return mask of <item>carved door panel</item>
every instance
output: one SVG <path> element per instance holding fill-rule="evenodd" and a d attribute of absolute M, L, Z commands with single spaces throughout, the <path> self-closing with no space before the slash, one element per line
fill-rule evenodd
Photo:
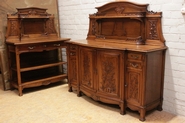
<path fill-rule="evenodd" d="M 78 83 L 78 57 L 77 50 L 78 52 L 78 47 L 74 45 L 69 45 L 68 48 L 68 55 L 69 53 L 68 58 L 68 74 L 69 86 L 77 87 Z"/>
<path fill-rule="evenodd" d="M 97 93 L 103 96 L 103 95 L 109 98 L 116 98 L 118 99 L 123 98 L 123 94 L 124 90 L 123 85 L 123 69 L 124 71 L 123 64 L 123 52 L 119 51 L 109 50 L 100 50 L 98 51 L 97 52 L 97 67 L 98 75 L 97 73 L 98 78 L 97 85 Z"/>
<path fill-rule="evenodd" d="M 79 54 L 80 54 L 79 63 L 80 84 L 81 90 L 85 90 L 86 91 L 90 90 L 94 90 L 95 86 L 94 84 L 95 84 L 94 80 L 95 76 L 94 78 L 95 66 L 95 55 L 96 51 L 92 48 L 90 48 L 80 47 Z"/>
<path fill-rule="evenodd" d="M 69 59 L 70 63 L 69 66 L 68 66 L 70 70 L 69 71 L 69 77 L 68 77 L 70 82 L 74 84 L 76 83 L 77 85 L 77 62 L 75 58 L 71 58 Z"/>
<path fill-rule="evenodd" d="M 137 106 L 141 104 L 141 84 L 142 86 L 141 80 L 142 72 L 138 70 L 135 70 L 127 68 L 126 75 L 126 80 L 125 84 L 126 90 L 125 88 L 126 92 L 126 96 L 125 97 L 128 104 L 131 103 L 133 105 Z"/>

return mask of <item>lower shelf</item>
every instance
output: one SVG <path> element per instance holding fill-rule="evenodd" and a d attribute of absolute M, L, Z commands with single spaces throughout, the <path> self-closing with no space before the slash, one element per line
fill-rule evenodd
<path fill-rule="evenodd" d="M 25 82 L 19 83 L 16 81 L 12 81 L 11 84 L 13 87 L 18 89 L 19 91 L 19 95 L 22 96 L 22 90 L 25 88 L 35 87 L 43 85 L 48 85 L 52 83 L 58 82 L 66 78 L 67 78 L 67 74 L 63 74 L 59 75 L 48 77 L 41 79 L 31 81 L 27 81 Z"/>

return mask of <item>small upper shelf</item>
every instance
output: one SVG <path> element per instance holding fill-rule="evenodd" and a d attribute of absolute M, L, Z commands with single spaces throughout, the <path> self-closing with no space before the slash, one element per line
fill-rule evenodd
<path fill-rule="evenodd" d="M 7 16 L 8 22 L 7 20 L 8 29 L 7 27 L 6 40 L 9 41 L 13 41 L 18 40 L 21 42 L 28 41 L 26 40 L 40 39 L 44 37 L 46 40 L 52 37 L 53 38 L 57 38 L 58 36 L 55 28 L 54 21 L 54 15 L 50 14 L 47 13 L 45 8 L 29 7 L 27 8 L 17 8 L 17 12 L 13 14 L 8 14 Z"/>
<path fill-rule="evenodd" d="M 162 34 L 161 22 L 162 12 L 158 12 L 148 11 L 147 8 L 149 4 L 140 4 L 134 3 L 127 1 L 114 1 L 116 2 L 111 2 L 102 6 L 98 7 L 96 7 L 97 11 L 96 13 L 92 14 L 89 15 L 89 29 L 87 37 L 88 40 L 101 41 L 112 42 L 112 41 L 115 43 L 132 44 L 142 45 L 147 44 L 156 45 L 160 45 L 164 46 L 165 41 Z"/>

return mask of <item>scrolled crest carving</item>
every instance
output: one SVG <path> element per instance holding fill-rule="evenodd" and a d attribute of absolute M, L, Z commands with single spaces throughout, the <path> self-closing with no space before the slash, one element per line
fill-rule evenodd
<path fill-rule="evenodd" d="M 122 6 L 117 6 L 115 9 L 116 13 L 121 14 L 122 14 L 125 8 Z"/>
<path fill-rule="evenodd" d="M 150 14 L 157 14 L 157 12 L 151 11 L 146 11 Z"/>

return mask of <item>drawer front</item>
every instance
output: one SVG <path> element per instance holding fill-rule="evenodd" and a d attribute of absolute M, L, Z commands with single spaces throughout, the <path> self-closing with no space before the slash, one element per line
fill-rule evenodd
<path fill-rule="evenodd" d="M 70 51 L 76 51 L 77 50 L 77 46 L 75 45 L 70 45 L 69 48 Z"/>
<path fill-rule="evenodd" d="M 49 49 L 52 48 L 50 49 L 60 48 L 58 47 L 63 47 L 64 45 L 65 44 L 58 42 L 54 42 L 56 43 L 47 43 L 41 44 L 43 49 L 47 49 L 45 48 Z"/>
<path fill-rule="evenodd" d="M 142 54 L 136 53 L 128 53 L 127 58 L 131 60 L 142 60 L 143 56 Z"/>
<path fill-rule="evenodd" d="M 127 65 L 128 68 L 141 69 L 143 68 L 143 64 L 140 62 L 129 61 L 128 60 Z"/>
<path fill-rule="evenodd" d="M 37 44 L 28 44 L 30 45 L 25 45 L 17 46 L 18 50 L 21 51 L 26 51 L 24 52 L 28 51 L 26 52 L 33 51 L 40 51 L 41 49 L 41 45 Z"/>
<path fill-rule="evenodd" d="M 70 52 L 70 54 L 68 55 L 72 56 L 76 56 L 76 52 Z"/>
<path fill-rule="evenodd" d="M 21 45 L 17 46 L 18 50 L 21 52 L 31 52 L 38 51 L 49 50 L 56 49 L 62 47 L 64 47 L 64 44 L 61 42 L 54 42 L 50 43 L 45 43 L 33 44 L 29 44 Z"/>
<path fill-rule="evenodd" d="M 78 46 L 74 45 L 69 45 L 69 54 L 70 58 L 76 58 L 77 54 L 77 52 Z"/>

